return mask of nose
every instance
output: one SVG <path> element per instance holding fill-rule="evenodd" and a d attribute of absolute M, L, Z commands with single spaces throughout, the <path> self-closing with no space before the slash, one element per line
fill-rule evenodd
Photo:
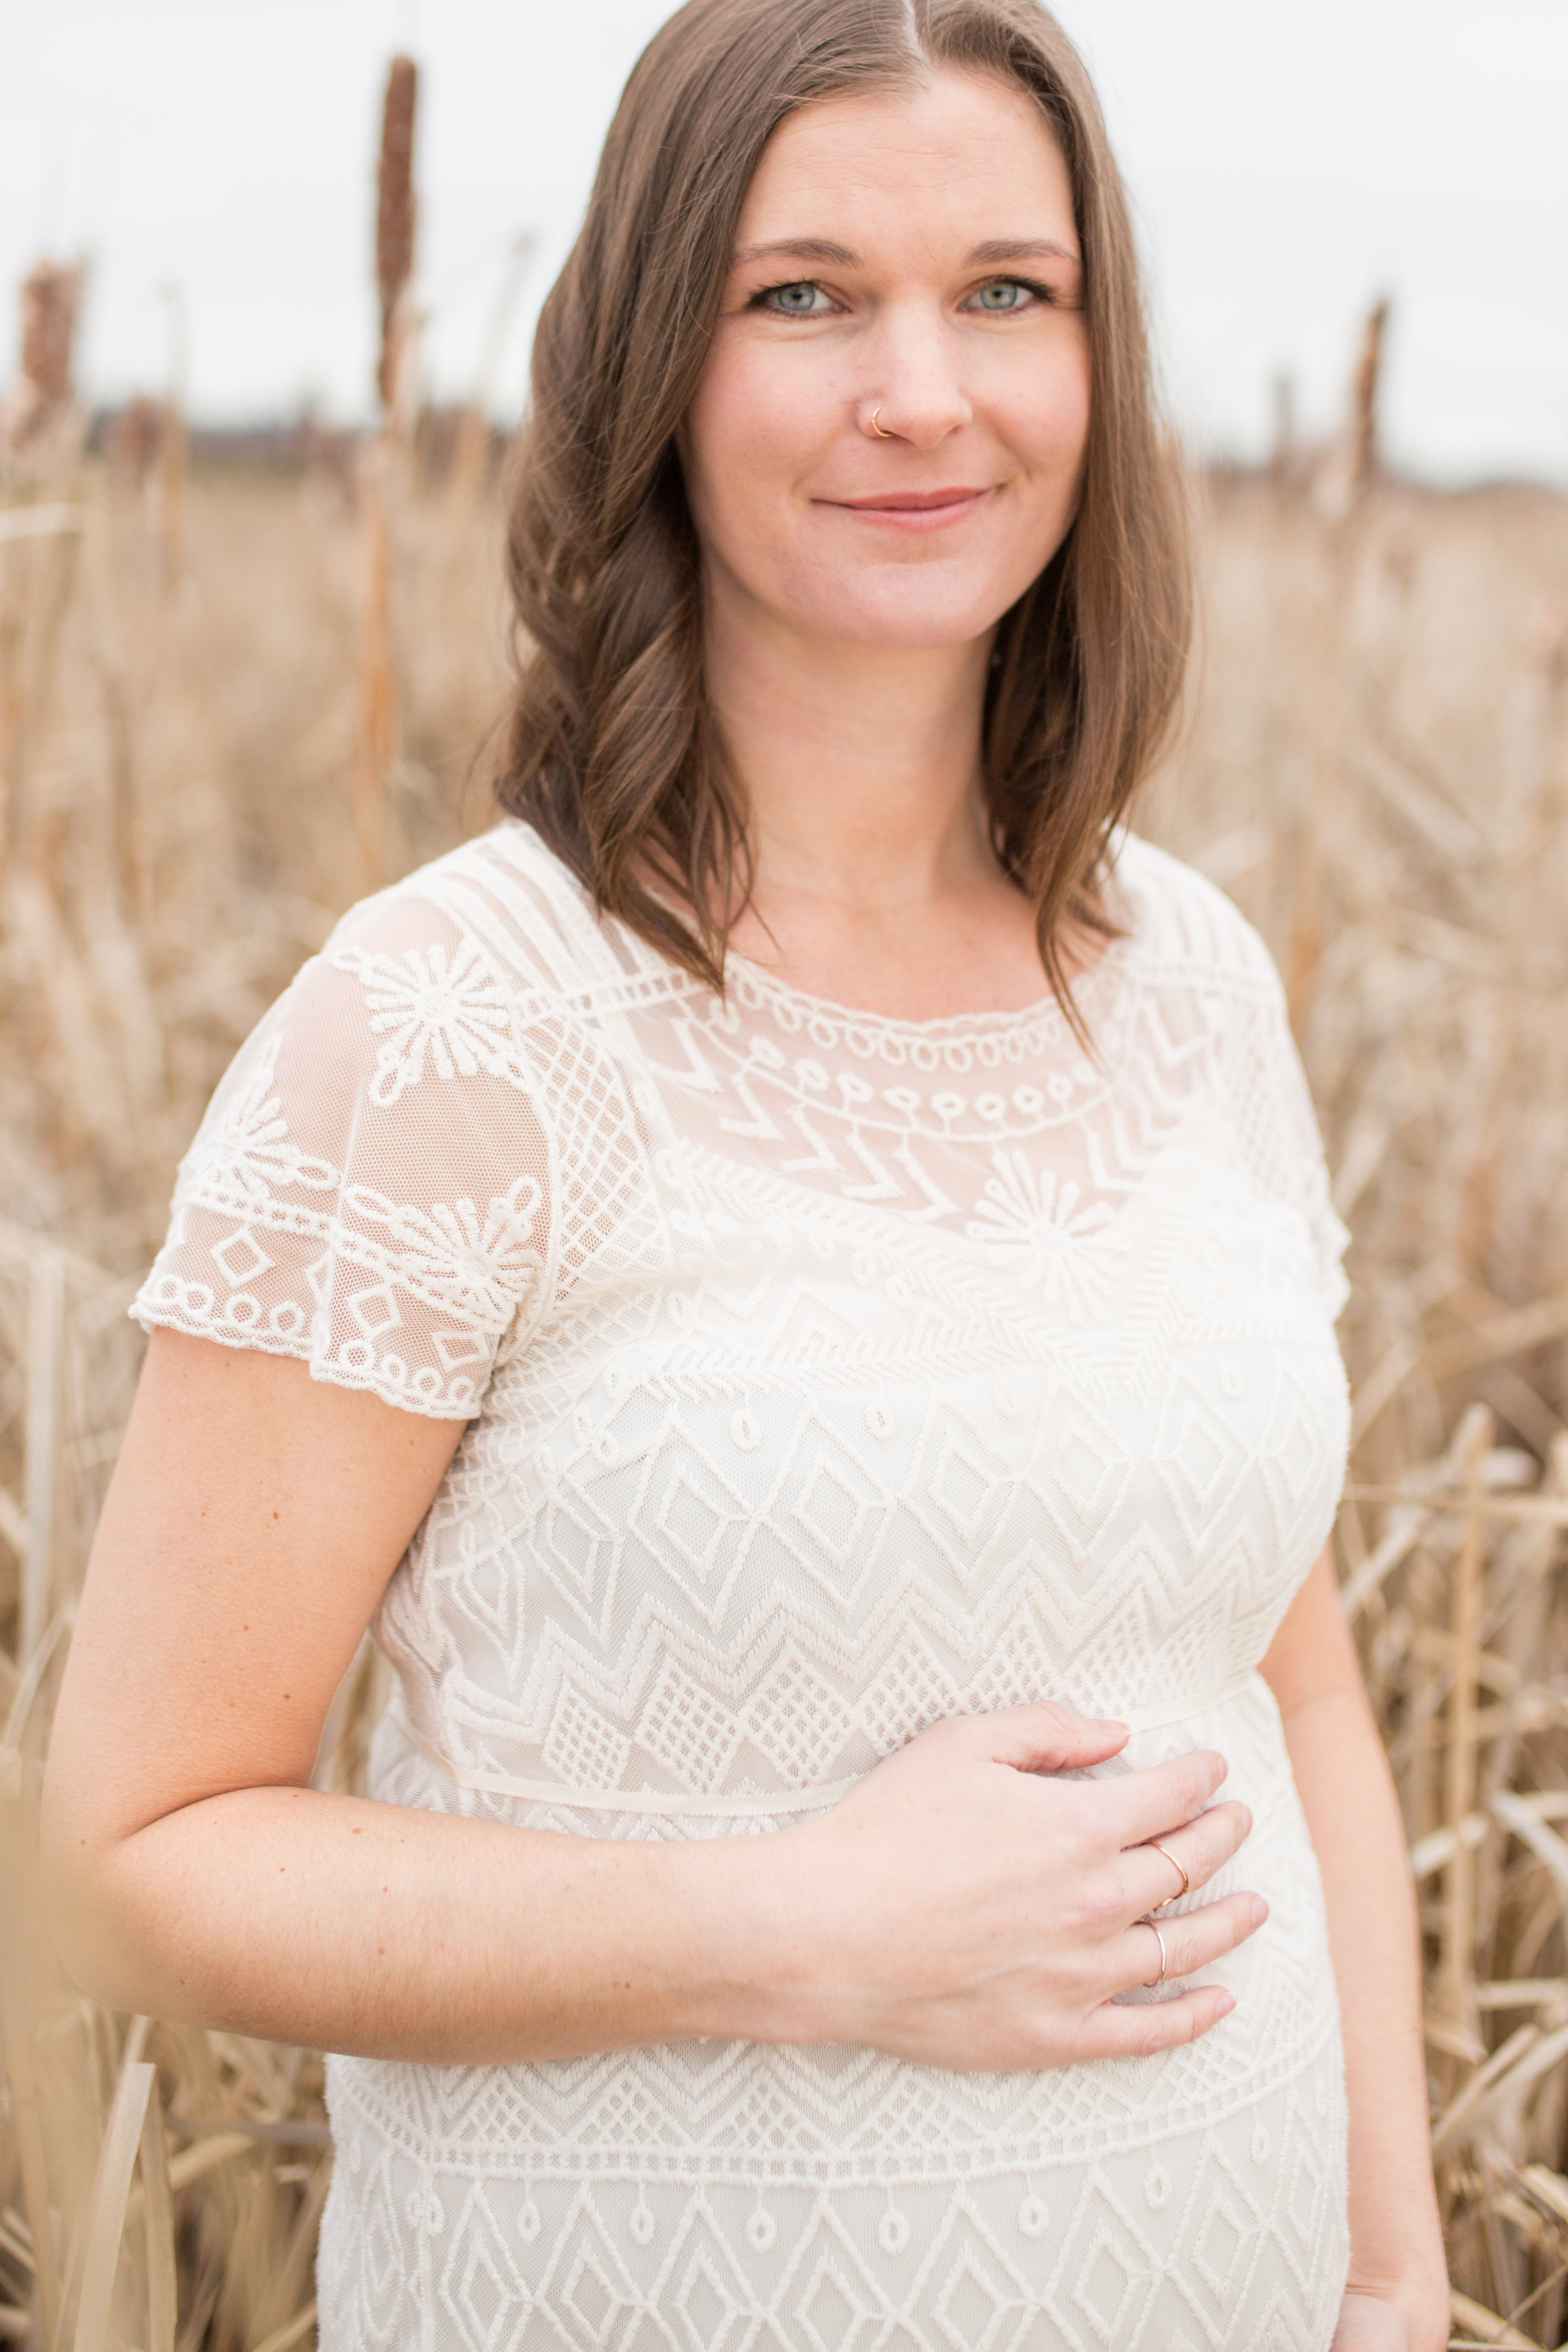
<path fill-rule="evenodd" d="M 865 356 L 866 392 L 856 403 L 856 424 L 870 438 L 897 438 L 918 449 L 930 450 L 971 420 L 973 407 L 957 373 L 957 356 L 943 319 L 921 308 L 901 306 L 885 315 Z"/>

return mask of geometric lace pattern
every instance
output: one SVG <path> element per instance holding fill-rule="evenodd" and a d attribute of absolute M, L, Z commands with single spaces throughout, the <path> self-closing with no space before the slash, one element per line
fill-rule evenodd
<path fill-rule="evenodd" d="M 1317 1871 L 1258 1658 L 1329 1532 L 1343 1473 L 1349 1411 L 1334 1336 L 1343 1244 L 1277 976 L 1255 934 L 1211 885 L 1132 835 L 1121 840 L 1112 889 L 1122 930 L 1079 988 L 1089 1054 L 1053 1004 L 931 1023 L 895 1022 L 814 1000 L 738 957 L 721 1001 L 593 908 L 530 829 L 509 821 L 351 912 L 239 1052 L 181 1169 L 168 1239 L 134 1307 L 142 1320 L 304 1359 L 316 1377 L 467 1425 L 445 1481 L 375 1619 L 397 1691 L 372 1752 L 372 1790 L 384 1800 L 592 1836 L 769 1834 L 941 1716 L 1056 1696 L 1089 1713 L 1151 1717 L 1112 1771 L 1213 1743 L 1257 1823 L 1230 1883 L 1268 1895 L 1268 1926 L 1210 1975 L 1237 1992 L 1236 2011 L 1196 2045 L 1153 2059 L 1016 2074 L 954 2074 L 842 2046 L 775 2048 L 715 2039 L 542 2064 L 468 2070 L 332 2058 L 328 2080 L 339 2153 L 320 2255 L 325 2347 L 1195 2347 L 1322 2352 L 1346 2271 L 1344 2118 L 1336 2005 Z"/>

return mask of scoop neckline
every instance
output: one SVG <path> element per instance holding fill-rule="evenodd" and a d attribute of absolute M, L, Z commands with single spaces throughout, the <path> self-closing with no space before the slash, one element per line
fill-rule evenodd
<path fill-rule="evenodd" d="M 915 1035 L 992 1029 L 1031 1024 L 1051 1015 L 1065 1021 L 1067 1017 L 1059 999 L 1051 992 L 1018 1008 L 984 1009 L 917 1020 L 850 1005 L 808 992 L 732 948 L 725 952 L 726 975 L 732 965 L 767 993 L 791 1002 L 816 1014 L 841 1023 Z M 1072 985 L 1071 995 L 1081 1009 L 1099 992 L 1099 982 L 1108 964 L 1126 944 L 1125 940 L 1110 940 L 1086 972 Z"/>
<path fill-rule="evenodd" d="M 1037 1023 L 1050 1016 L 1068 1020 L 1059 998 L 1051 991 L 1018 1008 L 973 1011 L 917 1020 L 848 1005 L 801 988 L 736 949 L 725 948 L 725 974 L 735 966 L 763 992 L 800 1006 L 809 1016 L 916 1037 L 959 1032 L 986 1032 Z M 1106 940 L 1100 954 L 1070 991 L 1080 1011 L 1100 993 L 1105 978 L 1125 961 L 1136 943 L 1137 929 L 1133 908 L 1124 909 L 1132 919 L 1115 936 Z M 527 821 L 513 819 L 571 878 L 589 912 L 594 912 L 591 896 Z M 684 968 L 633 933 L 637 947 L 670 972 L 684 974 Z M 1133 835 L 1119 829 L 1111 871 L 1114 875 Z"/>
<path fill-rule="evenodd" d="M 803 989 L 738 950 L 726 949 L 725 967 L 736 966 L 766 993 L 795 1003 L 814 1014 L 840 1022 L 911 1035 L 929 1035 L 1027 1025 L 1052 1015 L 1065 1021 L 1067 1016 L 1059 998 L 1052 991 L 1021 1007 L 965 1012 L 918 1020 L 851 1006 Z M 1100 993 L 1104 975 L 1122 961 L 1136 941 L 1136 927 L 1131 925 L 1105 941 L 1100 952 L 1070 988 L 1072 997 L 1081 1012 Z"/>

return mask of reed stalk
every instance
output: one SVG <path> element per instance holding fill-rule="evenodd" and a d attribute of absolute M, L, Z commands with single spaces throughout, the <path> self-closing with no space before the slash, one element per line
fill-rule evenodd
<path fill-rule="evenodd" d="M 60 1474 L 60 1426 L 65 1345 L 65 1286 L 63 1263 L 58 1252 L 42 1246 L 33 1260 L 29 1287 L 26 1354 L 26 1541 L 18 1623 L 17 1664 L 24 1669 L 42 1640 L 52 1609 Z"/>
<path fill-rule="evenodd" d="M 1366 319 L 1353 379 L 1351 432 L 1351 482 L 1353 494 L 1363 495 L 1376 478 L 1380 464 L 1379 397 L 1390 312 L 1389 299 L 1379 299 Z"/>
<path fill-rule="evenodd" d="M 10 2127 L 16 2172 L 20 2180 L 26 2231 L 26 2248 L 38 2321 L 46 2347 L 57 2342 L 60 2311 L 60 2288 L 53 2210 L 49 2191 L 49 2167 L 40 2116 L 33 2042 L 33 2005 L 16 1955 L 5 1948 L 11 1940 L 0 1935 L 0 1992 L 4 1992 L 0 2031 L 4 2034 Z M 14 1856 L 5 1853 L 12 1887 L 23 1882 Z"/>
<path fill-rule="evenodd" d="M 1461 1453 L 1464 1496 L 1462 1530 L 1456 1560 L 1451 1632 L 1451 1685 L 1446 1774 L 1447 1822 L 1454 1843 L 1447 1869 L 1446 1949 L 1443 1979 L 1448 2019 L 1462 2035 L 1476 2038 L 1478 2022 L 1474 1973 L 1475 1874 L 1473 1851 L 1463 1831 L 1472 1811 L 1477 1756 L 1477 1680 L 1485 1538 L 1485 1465 L 1496 1434 L 1491 1414 L 1480 1407 L 1468 1419 Z"/>
<path fill-rule="evenodd" d="M 184 304 L 178 287 L 165 288 L 169 341 L 169 380 L 160 415 L 157 451 L 157 485 L 159 583 L 162 594 L 166 600 L 177 595 L 185 577 L 187 439 L 185 411 L 187 364 Z"/>
<path fill-rule="evenodd" d="M 375 273 L 381 327 L 376 383 L 383 416 L 406 420 L 409 400 L 407 378 L 410 346 L 409 291 L 413 274 L 417 209 L 414 173 L 415 137 L 418 77 L 415 60 L 400 54 L 391 60 L 384 91 L 377 168 Z"/>
<path fill-rule="evenodd" d="M 73 502 L 85 422 L 74 399 L 74 352 L 86 274 L 83 264 L 37 263 L 20 289 L 21 352 L 17 376 L 0 406 L 0 793 L 5 803 L 0 835 L 6 876 L 15 875 L 27 850 L 26 780 L 33 743 L 47 724 L 61 630 L 72 592 L 79 514 Z"/>
<path fill-rule="evenodd" d="M 411 58 L 399 55 L 391 61 L 384 92 L 377 173 L 375 278 L 381 325 L 376 382 L 381 421 L 363 451 L 358 487 L 363 523 L 363 612 L 361 657 L 361 706 L 353 797 L 361 889 L 374 889 L 386 878 L 391 792 L 399 740 L 397 672 L 394 651 L 394 565 L 397 506 L 412 438 L 415 334 L 411 294 L 416 215 L 413 164 L 418 70 Z"/>
<path fill-rule="evenodd" d="M 398 737 L 397 682 L 393 653 L 392 575 L 392 529 L 394 451 L 384 427 L 365 441 L 361 452 L 357 480 L 361 511 L 363 599 L 360 662 L 361 703 L 353 798 L 360 893 L 378 888 L 385 877 L 389 797 Z"/>

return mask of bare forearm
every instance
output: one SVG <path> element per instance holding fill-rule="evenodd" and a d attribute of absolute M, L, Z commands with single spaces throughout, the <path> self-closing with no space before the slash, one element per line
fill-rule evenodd
<path fill-rule="evenodd" d="M 45 1847 L 62 1891 L 68 1962 L 110 2004 L 331 2049 L 442 2064 L 518 2063 L 698 2037 L 862 2043 L 921 2063 L 991 2072 L 1152 2054 L 1208 2031 L 1232 2004 L 1221 1987 L 1198 1985 L 1163 2003 L 1124 2008 L 1115 1996 L 1147 1980 L 1145 1912 L 1167 1885 L 1171 1859 L 1202 1889 L 1234 1855 L 1250 1827 L 1245 1807 L 1215 1799 L 1225 1759 L 1205 1749 L 1101 1783 L 1071 1777 L 1121 1749 L 1126 1733 L 1044 1704 L 936 1723 L 883 1761 L 827 1814 L 773 1833 L 659 1843 L 541 1833 L 274 1785 L 198 1799 L 116 1839 L 90 1833 L 103 1811 L 64 1768 L 44 1810 Z M 1173 1974 L 1196 1975 L 1254 1933 L 1267 1907 L 1237 1891 L 1171 1923 Z"/>
<path fill-rule="evenodd" d="M 1399 1811 L 1375 1727 L 1359 1689 L 1325 1693 L 1285 1715 L 1287 1745 L 1321 1872 L 1342 2021 L 1348 2095 L 1352 2287 L 1390 2288 L 1421 2302 L 1443 2297 L 1441 2245 L 1431 2177 L 1415 1902 Z"/>
<path fill-rule="evenodd" d="M 765 1871 L 753 1838 L 656 1843 L 531 1832 L 302 1790 L 258 1789 L 215 1797 L 158 1821 L 126 1840 L 93 1870 L 90 1904 L 66 1902 L 68 1955 L 78 1974 L 116 2006 L 340 2052 L 439 2063 L 516 2063 L 710 2033 L 774 2039 L 787 2023 L 787 1982 L 794 1959 L 784 1845 L 775 1838 Z"/>

